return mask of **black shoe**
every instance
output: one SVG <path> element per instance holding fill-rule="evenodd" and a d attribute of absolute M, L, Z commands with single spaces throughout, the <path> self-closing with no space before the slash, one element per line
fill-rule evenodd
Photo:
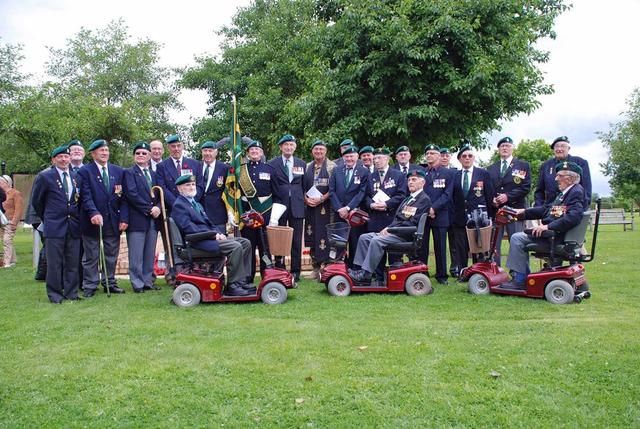
<path fill-rule="evenodd" d="M 143 286 L 143 290 L 155 290 L 157 291 L 162 289 L 154 284 L 151 285 L 145 285 Z"/>
<path fill-rule="evenodd" d="M 125 291 L 117 286 L 113 286 L 109 287 L 109 292 L 115 294 L 124 294 L 125 292 Z M 105 287 L 103 287 L 104 292 L 107 293 L 107 288 Z"/>
<path fill-rule="evenodd" d="M 348 275 L 352 278 L 353 278 L 358 275 L 358 273 L 362 270 L 359 270 L 348 268 Z"/>
<path fill-rule="evenodd" d="M 299 282 L 300 280 L 300 273 L 292 273 L 293 277 L 293 279 L 295 282 Z"/>
<path fill-rule="evenodd" d="M 359 282 L 365 282 L 370 281 L 372 277 L 372 273 L 370 273 L 364 270 L 360 270 L 356 272 L 351 276 L 354 281 Z"/>
<path fill-rule="evenodd" d="M 136 289 L 135 288 L 133 289 L 134 293 L 143 293 L 145 292 L 145 288 L 142 288 Z"/>
<path fill-rule="evenodd" d="M 94 296 L 96 292 L 96 289 L 89 289 L 85 288 L 83 294 L 84 297 L 86 298 L 90 298 Z"/>
<path fill-rule="evenodd" d="M 243 284 L 240 287 L 243 289 L 252 293 L 255 293 L 256 291 L 256 287 L 251 283 L 248 282 Z"/>
<path fill-rule="evenodd" d="M 226 286 L 223 293 L 224 296 L 247 296 L 252 295 L 252 293 L 242 288 L 241 284 L 239 283 L 233 283 L 231 284 Z"/>
<path fill-rule="evenodd" d="M 447 279 L 436 279 L 437 283 L 444 285 L 448 285 L 449 283 Z"/>

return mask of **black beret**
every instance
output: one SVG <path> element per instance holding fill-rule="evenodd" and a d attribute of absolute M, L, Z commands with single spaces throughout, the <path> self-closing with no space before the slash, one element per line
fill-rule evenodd
<path fill-rule="evenodd" d="M 506 136 L 506 137 L 501 138 L 498 142 L 497 145 L 498 149 L 502 143 L 506 143 L 513 144 L 513 141 L 511 137 Z"/>
<path fill-rule="evenodd" d="M 460 149 L 457 154 L 457 159 L 460 159 L 461 156 L 464 152 L 469 151 L 473 151 L 473 149 L 470 145 L 466 144 L 460 148 Z"/>
<path fill-rule="evenodd" d="M 143 141 L 139 141 L 141 142 L 137 142 L 133 147 L 133 151 L 134 155 L 136 151 L 138 149 L 144 149 L 148 151 L 150 151 L 150 145 L 147 143 Z"/>
<path fill-rule="evenodd" d="M 260 141 L 257 140 L 253 140 L 247 145 L 247 149 L 254 147 L 257 147 L 262 149 L 263 147 Z"/>
<path fill-rule="evenodd" d="M 555 145 L 555 144 L 559 142 L 563 142 L 570 143 L 569 138 L 566 136 L 559 136 L 561 137 L 557 137 L 551 144 L 550 146 L 553 150 Z"/>
<path fill-rule="evenodd" d="M 406 151 L 410 151 L 409 147 L 405 145 L 404 145 L 397 148 L 394 153 L 396 155 L 400 152 Z"/>
<path fill-rule="evenodd" d="M 416 168 L 408 171 L 407 176 L 407 178 L 414 177 L 421 177 L 422 179 L 426 179 L 426 174 L 424 170 L 420 168 Z"/>
<path fill-rule="evenodd" d="M 440 154 L 450 154 L 450 152 L 449 148 L 445 147 L 441 147 L 443 148 L 440 148 Z"/>
<path fill-rule="evenodd" d="M 433 144 L 428 144 L 425 148 L 425 154 L 428 151 L 433 150 L 431 151 L 436 151 L 440 152 L 440 148 L 437 145 Z"/>

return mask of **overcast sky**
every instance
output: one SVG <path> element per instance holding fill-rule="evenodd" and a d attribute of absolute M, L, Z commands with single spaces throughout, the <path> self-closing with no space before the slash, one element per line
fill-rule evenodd
<path fill-rule="evenodd" d="M 489 136 L 489 141 L 496 142 L 502 135 L 509 135 L 515 140 L 543 138 L 549 141 L 560 135 L 568 135 L 572 143 L 572 153 L 589 160 L 595 192 L 606 196 L 611 192 L 606 179 L 601 173 L 598 164 L 608 157 L 596 135 L 597 131 L 606 131 L 610 123 L 620 121 L 620 115 L 626 108 L 626 100 L 634 88 L 640 86 L 640 57 L 634 47 L 640 38 L 640 0 L 574 0 L 574 7 L 556 21 L 557 39 L 541 41 L 541 46 L 551 52 L 550 61 L 542 66 L 547 82 L 554 86 L 555 94 L 539 98 L 543 105 L 531 115 L 522 115 L 503 124 L 503 129 Z M 218 53 L 219 40 L 214 31 L 230 21 L 237 7 L 249 4 L 249 0 L 211 1 L 182 0 L 177 2 L 112 0 L 108 2 L 69 0 L 0 0 L 0 36 L 4 42 L 23 45 L 24 60 L 23 71 L 34 75 L 34 79 L 43 79 L 44 65 L 49 56 L 47 46 L 59 48 L 81 28 L 104 28 L 109 21 L 123 17 L 134 38 L 149 38 L 163 44 L 161 55 L 162 66 L 182 66 L 193 64 L 193 56 Z M 175 118 L 185 124 L 205 115 L 206 93 L 186 90 L 180 98 L 187 108 Z M 480 155 L 486 159 L 487 152 Z"/>

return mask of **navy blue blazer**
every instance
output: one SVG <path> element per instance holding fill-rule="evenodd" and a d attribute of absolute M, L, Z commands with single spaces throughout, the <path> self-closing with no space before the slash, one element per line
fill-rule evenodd
<path fill-rule="evenodd" d="M 211 231 L 213 237 L 215 233 L 225 234 L 217 229 L 213 223 L 209 220 L 205 214 L 197 213 L 189 201 L 181 195 L 176 198 L 172 208 L 171 217 L 180 231 L 185 236 L 189 234 Z M 212 239 L 210 240 L 204 240 L 193 243 L 192 247 L 209 252 L 215 252 L 219 251 L 219 246 L 217 240 Z"/>
<path fill-rule="evenodd" d="M 389 225 L 389 227 L 406 226 L 417 226 L 422 215 L 429 212 L 431 205 L 431 201 L 426 193 L 422 191 L 414 198 L 410 197 L 410 194 L 407 195 L 396 211 L 393 221 Z M 407 235 L 399 234 L 397 235 L 407 240 L 411 240 L 413 237 L 413 233 Z"/>
<path fill-rule="evenodd" d="M 552 202 L 556 197 L 559 191 L 555 177 L 556 172 L 555 167 L 558 162 L 555 158 L 551 158 L 543 163 L 541 167 L 537 185 L 534 196 L 535 196 L 534 206 L 543 206 Z M 584 211 L 588 210 L 591 202 L 592 188 L 589 166 L 587 161 L 580 157 L 568 155 L 567 160 L 575 163 L 581 167 L 583 171 L 580 183 L 585 192 Z"/>
<path fill-rule="evenodd" d="M 293 157 L 294 162 L 293 167 L 293 180 L 289 182 L 288 174 L 281 155 L 269 161 L 269 165 L 273 166 L 273 176 L 271 180 L 273 184 L 275 192 L 273 196 L 273 202 L 276 203 L 284 204 L 290 212 L 293 218 L 304 218 L 305 214 L 304 193 L 303 180 L 306 167 L 306 163 L 299 158 Z"/>
<path fill-rule="evenodd" d="M 462 188 L 462 179 L 464 170 L 458 170 L 454 178 L 454 184 L 453 207 L 454 217 L 451 224 L 456 227 L 464 227 L 470 214 L 481 205 L 484 205 L 489 216 L 493 216 L 494 212 L 493 199 L 495 192 L 488 171 L 482 168 L 474 167 L 467 196 L 465 197 Z"/>
<path fill-rule="evenodd" d="M 67 200 L 67 196 L 64 192 L 60 175 L 56 168 L 50 168 L 39 173 L 34 182 L 31 201 L 37 215 L 41 219 L 44 224 L 44 236 L 47 238 L 65 238 L 68 231 L 73 238 L 80 238 L 79 211 L 79 190 L 77 177 L 76 173 L 70 171 L 70 176 L 73 186 L 71 198 Z"/>
<path fill-rule="evenodd" d="M 208 217 L 213 224 L 226 224 L 227 220 L 227 211 L 223 199 L 223 193 L 225 188 L 225 184 L 229 169 L 229 165 L 217 160 L 216 159 L 215 168 L 210 173 L 211 179 L 208 188 L 204 175 L 204 162 L 200 163 L 198 171 L 200 186 L 201 190 L 199 202 L 203 206 Z"/>
<path fill-rule="evenodd" d="M 152 207 L 159 206 L 159 198 L 155 196 L 151 197 L 151 192 L 146 179 L 142 170 L 139 166 L 136 165 L 124 170 L 124 193 L 129 211 L 129 219 L 127 231 L 147 231 L 149 228 L 149 220 L 153 219 L 150 213 Z M 157 185 L 157 177 L 155 172 L 149 167 L 148 169 L 153 186 Z M 156 221 L 156 230 L 159 226 L 158 221 Z M 154 195 L 159 195 L 155 192 Z"/>
<path fill-rule="evenodd" d="M 173 158 L 169 157 L 156 165 L 156 170 L 158 185 L 162 187 L 164 191 L 164 197 L 167 210 L 171 210 L 174 204 L 176 198 L 180 195 L 175 184 L 175 180 L 180 176 L 182 171 L 179 172 L 176 168 L 175 161 Z M 201 196 L 202 188 L 198 179 L 202 180 L 202 174 L 198 175 L 199 166 L 199 162 L 193 159 L 183 156 L 182 161 L 181 170 L 189 171 L 196 176 L 196 182 L 198 193 L 196 196 L 196 201 L 200 200 Z"/>
<path fill-rule="evenodd" d="M 560 233 L 560 240 L 562 240 L 566 232 L 580 223 L 584 210 L 583 203 L 585 196 L 584 188 L 579 184 L 575 184 L 568 190 L 564 196 L 558 195 L 551 203 L 544 206 L 533 207 L 525 209 L 525 219 L 542 219 L 542 223 L 548 226 L 549 229 L 556 231 Z"/>
<path fill-rule="evenodd" d="M 102 180 L 102 173 L 94 161 L 83 166 L 78 173 L 80 192 L 80 223 L 82 234 L 95 237 L 99 237 L 99 226 L 91 224 L 90 218 L 98 214 L 103 216 L 103 226 L 111 227 L 113 232 L 119 235 L 119 222 L 128 223 L 128 208 L 123 193 L 123 182 L 124 170 L 119 166 L 107 162 L 107 168 L 109 176 L 109 190 L 107 191 Z"/>
<path fill-rule="evenodd" d="M 531 188 L 531 175 L 529 163 L 525 161 L 513 158 L 511 162 L 507 167 L 504 177 L 501 177 L 502 160 L 500 160 L 488 167 L 488 169 L 496 195 L 506 193 L 508 201 L 504 204 L 515 208 L 525 208 L 526 202 L 525 200 Z"/>
<path fill-rule="evenodd" d="M 378 232 L 389 225 L 393 220 L 396 211 L 407 195 L 407 178 L 400 170 L 388 168 L 386 174 L 381 182 L 380 175 L 376 169 L 372 175 L 370 172 L 370 178 L 364 200 L 364 204 L 365 209 L 370 215 L 368 226 L 369 231 L 374 232 Z M 386 203 L 387 207 L 385 211 L 380 211 L 369 208 L 374 203 L 373 198 L 379 189 L 384 192 L 391 198 Z"/>
<path fill-rule="evenodd" d="M 347 206 L 351 209 L 358 208 L 363 200 L 369 185 L 370 173 L 366 167 L 356 164 L 351 180 L 345 189 L 345 181 L 346 165 L 334 167 L 329 179 L 329 193 L 332 209 L 336 211 L 343 207 Z"/>
<path fill-rule="evenodd" d="M 431 208 L 433 208 L 435 213 L 435 218 L 428 217 L 427 224 L 431 227 L 448 227 L 451 221 L 450 216 L 450 207 L 452 203 L 454 183 L 455 171 L 447 168 L 437 167 L 430 173 L 428 169 L 424 169 L 427 175 L 424 187 L 424 191 L 429 197 L 431 201 Z"/>

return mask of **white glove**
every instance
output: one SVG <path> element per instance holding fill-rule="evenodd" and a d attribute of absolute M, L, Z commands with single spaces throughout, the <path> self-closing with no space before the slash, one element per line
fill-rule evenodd
<path fill-rule="evenodd" d="M 278 226 L 278 221 L 276 220 L 270 220 L 269 225 L 270 226 Z"/>
<path fill-rule="evenodd" d="M 235 228 L 235 227 L 239 226 L 235 223 L 235 217 L 232 212 L 228 212 L 228 221 L 231 226 Z"/>

